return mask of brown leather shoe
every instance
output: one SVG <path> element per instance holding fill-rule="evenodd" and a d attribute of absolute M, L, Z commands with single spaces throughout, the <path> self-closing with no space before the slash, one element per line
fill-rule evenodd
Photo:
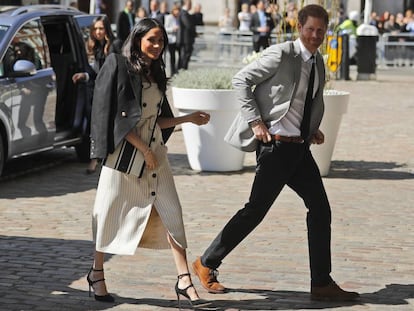
<path fill-rule="evenodd" d="M 226 292 L 226 288 L 220 284 L 217 280 L 218 271 L 204 266 L 201 262 L 201 258 L 197 257 L 196 261 L 193 262 L 192 267 L 194 271 L 195 275 L 199 277 L 201 285 L 210 293 L 221 294 Z"/>
<path fill-rule="evenodd" d="M 325 286 L 311 286 L 311 300 L 322 301 L 352 301 L 357 299 L 361 296 L 356 292 L 351 292 L 345 291 L 338 286 L 333 280 L 329 285 Z"/>

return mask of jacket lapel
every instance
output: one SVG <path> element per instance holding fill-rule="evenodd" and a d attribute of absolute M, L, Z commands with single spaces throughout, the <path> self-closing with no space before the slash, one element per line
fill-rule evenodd
<path fill-rule="evenodd" d="M 142 84 L 141 76 L 138 74 L 129 72 L 129 77 L 134 94 L 134 95 L 137 100 L 139 104 L 141 100 Z"/>
<path fill-rule="evenodd" d="M 300 79 L 301 75 L 301 70 L 302 62 L 300 54 L 301 54 L 299 42 L 298 41 L 294 41 L 290 44 L 292 44 L 292 48 L 291 53 L 293 53 L 293 68 L 295 85 L 294 89 L 293 96 L 295 96 Z"/>

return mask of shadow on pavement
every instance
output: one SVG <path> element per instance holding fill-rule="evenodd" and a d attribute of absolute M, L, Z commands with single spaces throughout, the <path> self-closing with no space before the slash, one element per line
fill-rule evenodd
<path fill-rule="evenodd" d="M 33 171 L 22 173 L 18 177 L 13 177 L 0 179 L 0 198 L 8 199 L 38 197 L 48 197 L 65 195 L 69 193 L 78 193 L 97 188 L 99 174 L 99 170 L 90 175 L 86 175 L 85 171 L 87 164 L 83 163 L 79 163 L 76 159 L 66 159 L 56 164 Z"/>
<path fill-rule="evenodd" d="M 223 172 L 205 171 L 200 171 L 192 170 L 189 164 L 186 154 L 181 154 L 173 153 L 168 155 L 170 165 L 174 176 L 185 175 L 202 175 L 200 176 L 206 175 L 210 176 L 215 175 L 238 175 L 242 174 L 246 172 L 255 172 L 255 166 L 253 165 L 248 166 L 244 166 L 242 170 L 238 171 Z"/>
<path fill-rule="evenodd" d="M 96 302 L 93 298 L 88 297 L 87 283 L 83 279 L 90 267 L 93 251 L 93 246 L 92 242 L 80 240 L 69 240 L 42 238 L 0 236 L 0 269 L 1 273 L 0 292 L 0 298 L 3 306 L 7 306 L 7 310 L 33 310 L 34 306 L 43 310 L 56 310 L 56 306 L 59 306 L 58 310 L 73 310 L 77 311 L 96 310 L 104 310 L 122 304 L 143 305 L 170 308 L 176 308 L 177 300 L 163 299 L 122 297 L 114 295 L 116 300 L 114 304 Z M 310 309 L 324 309 L 345 306 L 371 304 L 376 305 L 405 305 L 409 303 L 405 300 L 414 298 L 414 284 L 389 284 L 384 288 L 372 293 L 363 293 L 359 301 L 351 303 L 339 303 L 317 302 L 310 301 L 308 292 L 250 289 L 230 289 L 230 292 L 255 295 L 251 299 L 231 300 L 222 299 L 226 295 L 217 295 L 217 299 L 212 300 L 208 308 L 198 308 L 202 310 L 226 310 L 230 308 L 238 310 L 287 310 Z M 85 290 L 75 289 L 70 285 L 74 283 L 85 285 Z M 108 255 L 106 260 L 112 258 Z"/>
<path fill-rule="evenodd" d="M 381 162 L 359 161 L 332 161 L 330 171 L 327 178 L 354 179 L 367 180 L 372 179 L 395 180 L 414 179 L 414 169 L 405 164 L 398 164 L 394 162 Z M 169 154 L 169 159 L 174 176 L 183 175 L 239 175 L 247 172 L 254 173 L 255 169 L 255 165 L 244 166 L 241 171 L 231 172 L 201 172 L 192 170 L 188 162 L 186 154 Z"/>
<path fill-rule="evenodd" d="M 220 299 L 224 295 L 217 295 L 217 299 L 211 300 L 209 305 L 204 308 L 198 308 L 195 310 L 213 310 L 217 311 L 236 310 L 308 310 L 338 308 L 348 306 L 371 304 L 372 305 L 390 305 L 394 306 L 399 305 L 408 305 L 406 299 L 410 299 L 414 298 L 414 284 L 407 285 L 397 284 L 390 284 L 385 288 L 373 293 L 362 294 L 358 301 L 350 302 L 323 302 L 311 301 L 308 292 L 288 291 L 279 290 L 275 291 L 255 289 L 231 289 L 228 291 L 255 295 L 255 297 L 262 296 L 262 298 L 231 300 Z M 143 305 L 141 304 L 160 307 L 171 307 L 176 305 L 176 301 L 172 300 L 158 299 L 138 299 L 135 301 L 128 300 L 129 303 Z M 188 302 L 183 302 L 182 305 L 189 306 Z"/>
<path fill-rule="evenodd" d="M 325 302 L 311 301 L 309 292 L 283 291 L 276 291 L 249 289 L 231 289 L 232 292 L 236 292 L 249 293 L 263 296 L 263 299 L 251 300 L 241 300 L 239 304 L 234 304 L 234 300 L 232 307 L 238 307 L 244 310 L 286 310 L 309 309 L 320 309 L 333 308 L 347 306 L 371 304 L 374 305 L 408 305 L 406 299 L 410 299 L 414 298 L 414 284 L 405 285 L 401 284 L 391 284 L 378 291 L 373 293 L 363 293 L 358 301 L 350 302 Z M 226 307 L 230 306 L 231 301 L 215 301 L 214 304 L 218 304 L 223 303 L 222 310 Z"/>
<path fill-rule="evenodd" d="M 398 164 L 394 162 L 384 162 L 350 161 L 332 161 L 330 171 L 327 177 L 328 178 L 358 179 L 363 180 L 375 179 L 392 180 L 414 179 L 414 168 L 410 168 L 404 164 Z"/>
<path fill-rule="evenodd" d="M 103 310 L 109 306 L 96 303 L 93 298 L 88 298 L 88 288 L 85 280 L 85 290 L 78 290 L 68 286 L 75 281 L 85 277 L 91 265 L 93 256 L 93 243 L 88 241 L 8 236 L 0 236 L 0 269 L 1 273 L 0 290 L 0 300 L 3 307 L 7 306 L 7 310 L 51 310 Z M 106 259 L 110 258 L 109 254 Z"/>

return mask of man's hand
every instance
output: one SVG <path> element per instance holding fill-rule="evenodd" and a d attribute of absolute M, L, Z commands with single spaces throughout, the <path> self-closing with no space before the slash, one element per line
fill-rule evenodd
<path fill-rule="evenodd" d="M 266 126 L 263 122 L 259 122 L 252 126 L 252 130 L 255 135 L 256 139 L 265 143 L 267 143 L 271 141 L 271 135 Z"/>
<path fill-rule="evenodd" d="M 312 135 L 310 142 L 312 144 L 319 144 L 317 145 L 324 143 L 324 136 L 323 132 L 318 129 L 317 132 Z"/>
<path fill-rule="evenodd" d="M 87 77 L 86 78 L 86 73 L 80 72 L 79 73 L 75 73 L 72 77 L 73 84 L 74 82 L 75 84 L 79 81 L 86 81 Z"/>

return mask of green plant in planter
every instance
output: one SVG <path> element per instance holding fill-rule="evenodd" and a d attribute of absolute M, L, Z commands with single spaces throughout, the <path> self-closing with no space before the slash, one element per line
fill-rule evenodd
<path fill-rule="evenodd" d="M 232 89 L 232 85 L 231 81 L 233 77 L 238 70 L 237 68 L 198 68 L 182 71 L 180 71 L 177 75 L 172 78 L 170 82 L 172 87 L 194 89 Z"/>

